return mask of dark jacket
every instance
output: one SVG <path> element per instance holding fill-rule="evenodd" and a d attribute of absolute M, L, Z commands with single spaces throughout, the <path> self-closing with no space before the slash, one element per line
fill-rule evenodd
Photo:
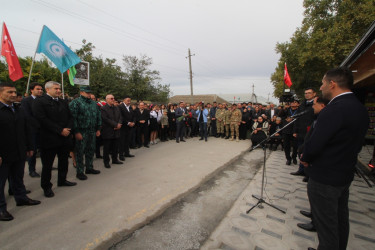
<path fill-rule="evenodd" d="M 186 108 L 183 109 L 179 107 L 175 110 L 175 114 L 176 122 L 180 122 L 185 121 L 185 118 L 184 118 L 180 121 L 179 121 L 176 119 L 184 115 L 185 114 L 187 114 L 187 112 Z"/>
<path fill-rule="evenodd" d="M 307 133 L 307 127 L 311 125 L 311 124 L 314 120 L 314 111 L 312 107 L 313 103 L 314 102 L 309 102 L 308 104 L 305 100 L 300 106 L 298 110 L 298 113 L 302 112 L 307 111 L 307 113 L 298 118 L 296 122 L 295 123 L 294 129 L 294 133 L 296 133 L 299 140 L 304 140 L 305 137 Z"/>
<path fill-rule="evenodd" d="M 122 118 L 122 125 L 123 123 L 122 129 L 126 129 L 129 128 L 128 123 L 131 122 L 136 122 L 136 118 L 133 110 L 130 106 L 129 108 L 129 112 L 128 110 L 125 106 L 125 104 L 122 104 L 117 107 L 119 108 Z"/>
<path fill-rule="evenodd" d="M 31 96 L 24 98 L 21 102 L 21 106 L 23 110 L 25 113 L 26 118 L 31 129 L 32 133 L 37 133 L 40 128 L 40 125 L 37 119 L 34 117 L 32 109 L 33 103 L 35 99 Z"/>
<path fill-rule="evenodd" d="M 22 159 L 26 159 L 26 152 L 32 150 L 30 132 L 31 132 L 28 128 L 26 119 L 24 111 L 20 107 L 15 105 L 15 114 L 11 109 L 0 102 L 0 136 L 1 140 L 0 147 L 0 156 L 3 160 L 3 162 L 12 162 L 16 160 Z"/>
<path fill-rule="evenodd" d="M 148 123 L 150 118 L 150 114 L 149 110 L 144 109 L 142 114 L 138 108 L 135 113 L 137 125 L 140 126 L 148 126 Z M 145 122 L 144 124 L 138 122 L 142 120 L 146 121 Z"/>
<path fill-rule="evenodd" d="M 353 93 L 334 98 L 319 114 L 317 121 L 311 136 L 305 143 L 303 154 L 301 160 L 310 164 L 307 170 L 310 177 L 315 181 L 325 184 L 335 186 L 344 186 L 350 183 L 353 179 L 358 153 L 360 152 L 369 123 L 368 113 L 364 106 L 358 100 Z"/>
<path fill-rule="evenodd" d="M 119 108 L 115 106 L 111 106 L 107 104 L 107 105 L 101 107 L 101 114 L 102 122 L 101 135 L 103 139 L 111 139 L 120 138 L 120 130 L 114 130 L 114 128 L 116 128 L 118 124 L 122 124 L 122 119 L 121 114 Z"/>
<path fill-rule="evenodd" d="M 72 129 L 73 125 L 73 118 L 70 112 L 67 101 L 59 98 L 59 101 L 55 101 L 48 95 L 43 95 L 42 97 L 38 98 L 34 101 L 32 110 L 35 118 L 39 121 L 41 128 L 40 132 L 41 136 L 40 138 L 41 148 L 51 148 L 63 146 L 70 146 L 72 142 L 70 136 L 66 137 L 62 136 L 61 133 L 64 128 L 68 128 Z"/>

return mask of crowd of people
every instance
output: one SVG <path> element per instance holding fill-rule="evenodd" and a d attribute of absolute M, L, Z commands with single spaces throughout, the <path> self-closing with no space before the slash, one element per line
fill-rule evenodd
<path fill-rule="evenodd" d="M 41 186 L 46 197 L 50 198 L 54 196 L 52 189 L 51 176 L 54 161 L 57 155 L 58 186 L 74 186 L 78 183 L 67 180 L 68 158 L 72 157 L 77 179 L 82 180 L 88 179 L 87 175 L 100 173 L 93 165 L 94 157 L 103 159 L 104 168 L 111 168 L 111 164 L 123 164 L 126 157 L 134 157 L 129 150 L 144 147 L 148 147 L 173 139 L 176 143 L 185 142 L 187 138 L 199 137 L 201 141 L 208 141 L 209 136 L 231 141 L 251 139 L 253 147 L 258 144 L 276 151 L 280 145 L 286 156 L 286 165 L 297 164 L 297 157 L 300 158 L 299 169 L 291 174 L 304 176 L 304 181 L 308 182 L 308 194 L 312 212 L 301 210 L 302 214 L 312 218 L 312 223 L 297 225 L 306 230 L 318 232 L 320 249 L 345 249 L 348 235 L 348 190 L 354 174 L 354 165 L 368 125 L 368 117 L 366 111 L 350 91 L 353 83 L 351 72 L 344 68 L 338 68 L 327 72 L 323 79 L 321 88 L 322 96 L 317 97 L 313 88 L 306 88 L 303 100 L 294 99 L 283 106 L 267 105 L 256 103 L 204 103 L 152 104 L 141 101 L 134 103 L 129 96 L 117 101 L 111 93 L 107 95 L 104 101 L 99 100 L 92 94 L 89 86 L 81 86 L 79 95 L 74 98 L 61 99 L 61 84 L 49 80 L 45 85 L 34 83 L 30 84 L 31 95 L 20 99 L 13 84 L 0 83 L 0 130 L 2 141 L 7 142 L 0 145 L 0 220 L 5 221 L 14 219 L 7 210 L 4 192 L 6 181 L 9 180 L 9 194 L 14 196 L 17 206 L 37 205 L 41 202 L 30 198 L 23 182 L 25 163 L 27 159 L 29 175 L 34 178 L 41 178 Z M 36 154 L 39 150 L 42 166 L 42 174 L 36 173 Z M 352 115 L 358 118 L 352 119 Z"/>

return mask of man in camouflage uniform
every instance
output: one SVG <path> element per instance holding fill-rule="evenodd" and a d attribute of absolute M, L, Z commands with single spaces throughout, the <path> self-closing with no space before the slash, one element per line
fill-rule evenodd
<path fill-rule="evenodd" d="M 224 138 L 224 129 L 225 111 L 226 111 L 221 103 L 220 102 L 218 106 L 219 108 L 216 112 L 216 116 L 217 134 L 219 136 L 221 136 L 221 138 Z"/>
<path fill-rule="evenodd" d="M 234 139 L 234 135 L 236 135 L 236 141 L 239 142 L 239 126 L 242 120 L 242 113 L 240 109 L 238 109 L 236 104 L 233 104 L 232 106 L 232 110 L 230 118 L 231 137 L 231 139 L 229 140 L 233 141 Z"/>
<path fill-rule="evenodd" d="M 95 143 L 96 137 L 100 137 L 100 130 L 102 121 L 101 118 L 101 114 L 96 104 L 90 97 L 91 90 L 90 90 L 89 86 L 81 86 L 80 91 L 80 97 L 72 101 L 69 106 L 74 120 L 73 131 L 75 137 L 76 143 L 75 147 L 76 151 L 77 175 L 77 179 L 84 180 L 88 179 L 84 172 L 83 157 L 85 157 L 86 174 L 99 174 L 101 171 L 93 169 L 93 160 L 95 149 Z"/>
<path fill-rule="evenodd" d="M 226 136 L 225 139 L 229 139 L 230 127 L 230 121 L 231 113 L 231 109 L 225 105 L 225 106 L 224 123 Z"/>

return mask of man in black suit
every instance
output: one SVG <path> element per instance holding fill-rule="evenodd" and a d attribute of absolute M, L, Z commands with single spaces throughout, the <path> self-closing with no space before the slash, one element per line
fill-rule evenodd
<path fill-rule="evenodd" d="M 68 170 L 68 159 L 69 153 L 72 147 L 71 129 L 73 125 L 73 119 L 69 109 L 68 104 L 64 99 L 60 99 L 61 93 L 61 88 L 59 83 L 50 81 L 45 84 L 45 89 L 47 94 L 35 100 L 33 106 L 33 113 L 35 117 L 39 122 L 41 126 L 40 136 L 41 142 L 41 155 L 42 165 L 41 186 L 46 197 L 54 197 L 54 192 L 52 191 L 51 174 L 52 167 L 56 154 L 58 157 L 58 186 L 73 186 L 77 183 L 67 181 L 66 178 Z"/>
<path fill-rule="evenodd" d="M 123 103 L 119 105 L 119 107 L 122 117 L 122 122 L 121 133 L 119 149 L 119 159 L 123 161 L 125 160 L 125 157 L 134 157 L 134 155 L 131 155 L 129 150 L 131 129 L 135 126 L 136 122 L 135 115 L 134 117 L 134 112 L 130 106 L 131 102 L 131 98 L 130 97 L 126 97 L 123 99 Z"/>
<path fill-rule="evenodd" d="M 112 160 L 112 164 L 122 164 L 124 163 L 118 160 L 118 144 L 120 137 L 120 131 L 122 124 L 122 119 L 120 111 L 117 106 L 114 106 L 115 100 L 113 95 L 110 94 L 106 96 L 106 103 L 108 104 L 102 107 L 101 108 L 102 126 L 101 130 L 101 134 L 103 142 L 103 156 L 104 166 L 107 168 L 111 168 L 110 163 L 109 165 L 110 160 L 109 155 L 111 152 Z"/>
<path fill-rule="evenodd" d="M 301 104 L 298 109 L 298 113 L 305 112 L 306 112 L 303 116 L 299 117 L 295 123 L 293 134 L 293 135 L 297 140 L 298 149 L 301 145 L 303 145 L 305 137 L 307 133 L 307 127 L 311 125 L 311 124 L 314 120 L 314 111 L 312 106 L 313 106 L 314 99 L 316 96 L 316 92 L 311 88 L 313 87 L 307 87 L 304 92 L 305 99 Z M 304 171 L 304 167 L 300 162 L 299 167 L 299 169 L 295 172 L 290 173 L 293 175 L 305 175 Z"/>
<path fill-rule="evenodd" d="M 350 90 L 353 85 L 353 77 L 351 71 L 346 68 L 336 68 L 327 72 L 323 78 L 320 89 L 324 98 L 330 100 L 329 104 L 321 111 L 318 118 L 311 137 L 306 141 L 303 153 L 300 161 L 304 165 L 309 176 L 308 187 L 308 193 L 311 209 L 319 240 L 319 244 L 318 249 L 346 249 L 349 232 L 349 212 L 348 208 L 349 188 L 354 177 L 355 167 L 357 161 L 357 157 L 364 141 L 364 137 L 368 128 L 369 120 L 367 112 L 365 108 Z"/>
<path fill-rule="evenodd" d="M 145 105 L 144 102 L 140 102 L 139 105 L 139 109 L 137 110 L 135 115 L 137 120 L 136 119 L 137 125 L 137 139 L 138 147 L 142 147 L 142 136 L 143 138 L 143 146 L 149 148 L 149 133 L 148 128 L 149 124 L 150 114 L 149 110 L 145 109 Z"/>
<path fill-rule="evenodd" d="M 32 107 L 33 103 L 35 99 L 42 96 L 43 94 L 43 88 L 41 84 L 36 82 L 30 84 L 30 87 L 31 95 L 25 98 L 21 101 L 21 106 L 24 111 L 28 121 L 30 125 L 31 131 L 33 151 L 34 152 L 32 156 L 27 159 L 29 168 L 29 175 L 32 177 L 40 177 L 40 176 L 36 171 L 35 167 L 36 163 L 36 154 L 39 147 L 40 141 L 39 136 L 40 138 L 40 125 L 37 119 L 33 116 Z"/>
<path fill-rule="evenodd" d="M 179 141 L 185 142 L 184 138 L 183 137 L 185 130 L 185 118 L 187 115 L 187 111 L 185 108 L 185 104 L 184 102 L 180 102 L 180 107 L 176 109 L 175 113 L 176 121 L 176 142 L 179 143 Z"/>
<path fill-rule="evenodd" d="M 17 206 L 32 205 L 40 204 L 40 201 L 33 200 L 26 196 L 26 190 L 23 181 L 26 156 L 30 157 L 33 154 L 31 142 L 30 131 L 27 126 L 24 112 L 18 106 L 14 105 L 16 98 L 16 89 L 13 84 L 5 83 L 0 83 L 0 136 L 1 140 L 0 147 L 0 221 L 9 221 L 13 219 L 13 216 L 8 212 L 4 193 L 4 189 L 6 181 L 9 177 L 14 196 Z"/>

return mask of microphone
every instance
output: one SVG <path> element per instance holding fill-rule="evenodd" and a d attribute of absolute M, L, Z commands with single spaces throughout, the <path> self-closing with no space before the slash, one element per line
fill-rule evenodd
<path fill-rule="evenodd" d="M 290 118 L 294 118 L 292 119 L 300 117 L 308 113 L 310 111 L 306 110 L 304 111 L 303 111 L 297 114 L 290 116 Z"/>

